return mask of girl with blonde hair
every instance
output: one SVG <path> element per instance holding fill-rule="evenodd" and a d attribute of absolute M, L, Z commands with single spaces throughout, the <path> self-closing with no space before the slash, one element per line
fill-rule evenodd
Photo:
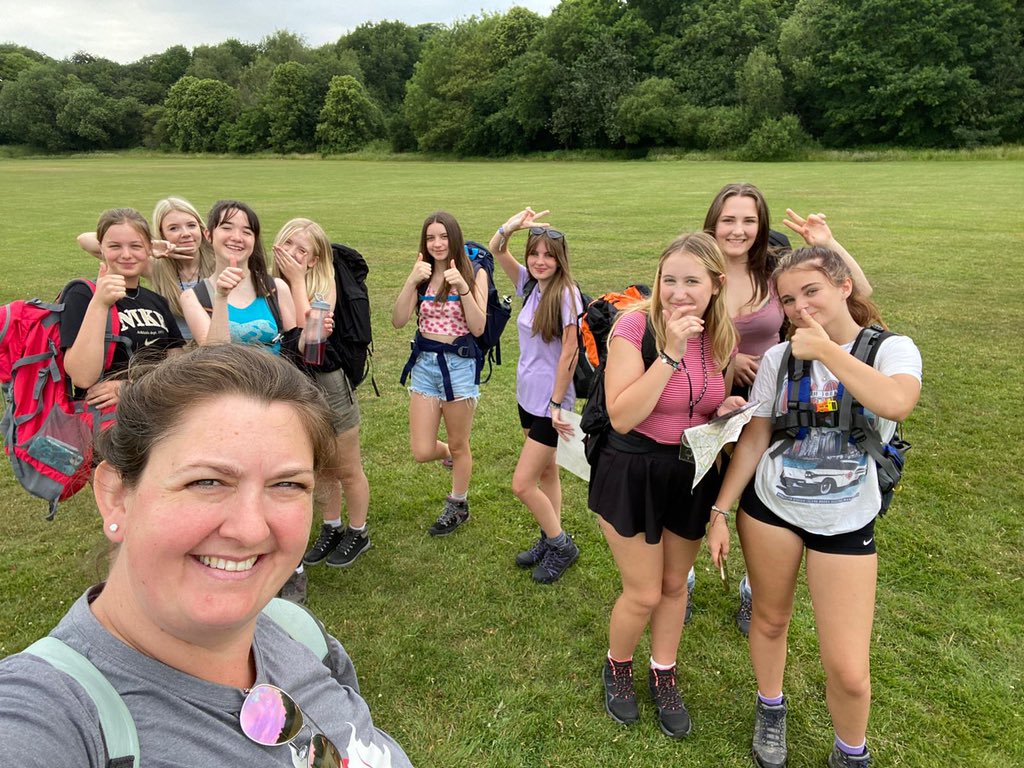
<path fill-rule="evenodd" d="M 327 340 L 323 363 L 319 365 L 305 364 L 305 368 L 325 394 L 331 409 L 337 444 L 336 461 L 325 473 L 326 490 L 322 496 L 323 522 L 318 538 L 302 559 L 306 565 L 315 565 L 326 560 L 327 566 L 346 567 L 352 565 L 357 557 L 372 546 L 367 531 L 369 485 L 361 461 L 359 428 L 360 420 L 359 404 L 335 346 L 340 327 L 336 326 Z M 285 223 L 275 238 L 273 274 L 287 283 L 295 306 L 297 323 L 303 327 L 313 299 L 319 299 L 328 304 L 333 312 L 338 304 L 347 300 L 336 280 L 331 243 L 322 227 L 310 219 L 296 218 Z M 342 498 L 348 511 L 348 525 L 341 524 Z"/>
<path fill-rule="evenodd" d="M 661 253 L 652 298 L 621 313 L 610 335 L 604 385 L 611 430 L 591 470 L 589 506 L 597 515 L 622 579 L 622 591 L 611 613 L 608 652 L 603 674 L 606 711 L 614 721 L 629 724 L 639 719 L 633 680 L 633 653 L 646 626 L 651 625 L 651 656 L 648 680 L 662 732 L 676 739 L 690 734 L 691 720 L 677 688 L 676 659 L 683 627 L 687 595 L 686 578 L 706 533 L 710 547 L 720 549 L 729 529 L 719 515 L 711 520 L 711 506 L 721 480 L 714 466 L 693 489 L 695 465 L 680 452 L 684 429 L 706 423 L 719 412 L 731 385 L 731 372 L 726 372 L 736 345 L 736 332 L 728 315 L 723 257 L 713 238 L 703 232 L 681 235 Z"/>

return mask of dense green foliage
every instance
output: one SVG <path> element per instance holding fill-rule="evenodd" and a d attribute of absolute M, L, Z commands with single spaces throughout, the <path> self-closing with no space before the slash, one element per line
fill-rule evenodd
<path fill-rule="evenodd" d="M 896 146 L 956 148 L 1024 141 L 1024 6 L 1014 0 L 686 0 L 563 0 L 546 18 L 520 7 L 442 25 L 410 26 L 398 20 L 364 24 L 331 44 L 311 49 L 291 31 L 277 31 L 255 46 L 232 40 L 188 50 L 180 45 L 125 66 L 82 53 L 60 62 L 14 44 L 0 45 L 0 143 L 26 144 L 51 152 L 142 146 L 190 151 L 351 152 L 378 138 L 397 151 L 417 150 L 466 156 L 502 156 L 551 149 L 645 149 L 664 147 L 734 151 L 738 158 L 776 160 L 794 157 L 816 142 L 827 147 Z M 338 76 L 352 77 L 344 95 L 328 89 Z"/>

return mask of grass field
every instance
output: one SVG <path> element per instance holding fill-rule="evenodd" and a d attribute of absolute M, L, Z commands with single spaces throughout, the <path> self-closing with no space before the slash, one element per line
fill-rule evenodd
<path fill-rule="evenodd" d="M 311 568 L 311 605 L 353 655 L 378 724 L 394 735 L 418 765 L 495 766 L 748 766 L 755 688 L 745 644 L 731 622 L 737 596 L 724 594 L 704 552 L 699 559 L 695 612 L 680 649 L 681 686 L 696 726 L 692 737 L 677 744 L 659 733 L 650 700 L 641 692 L 641 723 L 628 729 L 614 725 L 602 711 L 599 669 L 607 644 L 607 616 L 619 589 L 616 571 L 586 501 L 585 483 L 564 475 L 564 520 L 583 550 L 579 563 L 554 587 L 538 587 L 512 564 L 512 555 L 535 535 L 531 519 L 508 489 L 521 438 L 514 410 L 515 333 L 506 332 L 505 361 L 484 388 L 473 437 L 472 523 L 448 540 L 432 540 L 424 530 L 437 514 L 449 480 L 441 467 L 414 465 L 407 447 L 407 398 L 397 382 L 412 331 L 391 329 L 389 308 L 415 257 L 421 221 L 437 207 L 455 212 L 468 238 L 486 241 L 507 215 L 527 204 L 553 210 L 549 220 L 568 235 L 576 277 L 590 294 L 653 278 L 658 252 L 680 230 L 698 228 L 713 194 L 727 181 L 751 180 L 765 190 L 778 229 L 785 209 L 826 212 L 837 236 L 863 264 L 889 325 L 914 337 L 925 358 L 925 384 L 920 404 L 906 426 L 912 449 L 906 484 L 879 529 L 880 575 L 873 649 L 873 707 L 868 739 L 879 766 L 961 765 L 994 768 L 1024 765 L 1024 584 L 1021 397 L 1024 264 L 1024 162 L 988 160 L 750 165 L 720 162 L 574 162 L 482 163 L 110 157 L 0 161 L 0 302 L 37 295 L 49 298 L 72 276 L 95 274 L 96 261 L 78 251 L 73 241 L 107 207 L 131 205 L 149 215 L 156 198 L 183 194 L 203 210 L 221 196 L 247 200 L 262 215 L 265 241 L 291 216 L 307 215 L 368 256 L 376 338 L 375 375 L 383 397 L 361 386 L 364 455 L 372 493 L 370 523 L 374 546 L 351 570 Z M 97 574 L 105 552 L 94 507 L 86 491 L 62 506 L 54 523 L 44 521 L 45 504 L 21 492 L 6 467 L 1 470 L 0 655 L 15 652 L 46 632 Z M 788 677 L 790 766 L 822 766 L 831 740 L 809 602 L 802 586 L 791 632 Z"/>

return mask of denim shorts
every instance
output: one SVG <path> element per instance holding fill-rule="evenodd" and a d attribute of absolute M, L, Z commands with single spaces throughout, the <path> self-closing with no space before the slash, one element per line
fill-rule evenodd
<path fill-rule="evenodd" d="M 438 361 L 438 352 L 420 352 L 411 373 L 409 390 L 432 399 L 446 400 L 444 381 Z M 453 396 L 453 400 L 479 399 L 479 386 L 476 382 L 476 359 L 471 357 L 467 358 L 445 351 L 444 356 L 448 368 Z"/>

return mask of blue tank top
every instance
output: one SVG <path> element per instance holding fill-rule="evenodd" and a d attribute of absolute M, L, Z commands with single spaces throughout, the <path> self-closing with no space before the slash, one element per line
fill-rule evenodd
<path fill-rule="evenodd" d="M 281 350 L 280 335 L 278 328 L 265 297 L 258 297 L 246 307 L 240 308 L 229 305 L 229 320 L 231 341 L 239 343 L 265 345 L 274 355 L 279 355 Z"/>

